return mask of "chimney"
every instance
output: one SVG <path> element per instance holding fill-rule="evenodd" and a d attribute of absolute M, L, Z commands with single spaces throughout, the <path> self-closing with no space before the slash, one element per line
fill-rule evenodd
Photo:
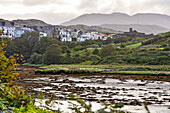
<path fill-rule="evenodd" d="M 129 32 L 133 32 L 133 28 L 129 28 Z"/>

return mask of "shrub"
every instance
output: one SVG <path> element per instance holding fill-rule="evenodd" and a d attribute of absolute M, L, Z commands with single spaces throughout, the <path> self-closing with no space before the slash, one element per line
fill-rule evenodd
<path fill-rule="evenodd" d="M 75 47 L 74 50 L 76 51 L 83 50 L 87 48 L 86 46 L 77 46 L 79 47 Z"/>
<path fill-rule="evenodd" d="M 41 54 L 33 53 L 35 54 L 31 55 L 30 59 L 30 63 L 35 64 L 42 64 L 42 55 Z"/>
<path fill-rule="evenodd" d="M 0 79 L 0 112 L 6 111 L 4 112 L 9 112 L 22 113 L 20 112 L 29 113 L 33 112 L 38 113 L 47 113 L 50 111 L 46 111 L 39 109 L 40 108 L 34 106 L 34 102 L 35 102 L 34 98 L 31 97 L 33 96 L 28 96 L 24 94 L 24 90 L 21 89 L 13 84 L 13 80 L 15 80 L 19 74 L 16 71 L 16 66 L 17 68 L 18 64 L 16 64 L 16 59 L 21 60 L 21 58 L 16 55 L 13 57 L 7 58 L 4 54 L 6 53 L 2 50 L 6 47 L 6 40 L 2 39 L 0 39 L 1 40 L 0 43 Z M 12 108 L 12 110 L 11 112 L 10 108 Z M 32 108 L 36 108 L 36 110 L 34 109 Z"/>

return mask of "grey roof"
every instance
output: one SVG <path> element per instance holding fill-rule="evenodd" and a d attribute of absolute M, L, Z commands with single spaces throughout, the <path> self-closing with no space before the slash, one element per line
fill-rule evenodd
<path fill-rule="evenodd" d="M 43 29 L 44 31 L 51 30 L 55 27 L 53 26 L 43 26 Z"/>
<path fill-rule="evenodd" d="M 15 30 L 22 30 L 21 27 L 16 27 Z"/>
<path fill-rule="evenodd" d="M 10 22 L 0 22 L 0 26 L 7 27 L 15 27 L 13 26 L 15 25 Z"/>

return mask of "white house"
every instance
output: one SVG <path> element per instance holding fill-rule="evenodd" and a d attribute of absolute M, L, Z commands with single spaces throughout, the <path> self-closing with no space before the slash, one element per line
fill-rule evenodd
<path fill-rule="evenodd" d="M 16 27 L 14 33 L 14 38 L 20 38 L 23 33 L 24 35 L 24 31 L 25 30 L 21 29 L 21 27 Z"/>
<path fill-rule="evenodd" d="M 15 27 L 14 36 L 14 38 L 20 38 L 22 34 L 23 34 L 27 31 L 31 32 L 35 30 L 32 29 L 27 27 Z"/>
<path fill-rule="evenodd" d="M 60 39 L 62 40 L 60 41 L 64 41 L 62 42 L 67 41 L 72 41 L 72 40 L 71 36 L 70 38 L 66 37 L 64 37 Z"/>
<path fill-rule="evenodd" d="M 2 30 L 3 31 L 2 36 L 3 37 L 7 37 L 11 39 L 14 39 L 14 36 L 15 32 L 14 34 L 15 30 L 14 22 L 0 22 L 0 30 Z"/>
<path fill-rule="evenodd" d="M 106 40 L 108 37 L 108 35 L 104 33 L 100 33 L 100 36 L 102 40 Z"/>
<path fill-rule="evenodd" d="M 78 40 L 76 41 L 80 42 L 91 39 L 87 36 L 89 35 L 82 35 L 76 39 Z"/>
<path fill-rule="evenodd" d="M 99 33 L 97 32 L 93 32 L 89 33 L 86 33 L 86 35 L 87 35 L 89 39 L 94 40 L 100 39 L 101 37 Z"/>
<path fill-rule="evenodd" d="M 21 27 L 22 30 L 26 31 L 30 31 L 30 32 L 34 31 L 34 29 L 27 27 Z"/>
<path fill-rule="evenodd" d="M 40 38 L 47 37 L 48 36 L 47 33 L 41 32 L 39 32 Z"/>
<path fill-rule="evenodd" d="M 59 34 L 59 35 L 61 39 L 61 41 L 72 41 L 71 34 L 71 32 L 65 29 L 60 29 Z"/>

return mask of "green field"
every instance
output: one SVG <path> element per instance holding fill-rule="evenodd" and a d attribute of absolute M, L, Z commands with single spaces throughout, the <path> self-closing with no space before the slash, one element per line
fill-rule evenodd
<path fill-rule="evenodd" d="M 136 44 L 125 46 L 128 48 L 136 48 L 142 45 L 142 43 L 138 43 Z"/>
<path fill-rule="evenodd" d="M 102 74 L 123 74 L 140 75 L 170 75 L 170 66 L 168 65 L 164 66 L 152 65 L 47 65 L 49 66 L 45 66 L 39 67 L 39 68 L 36 72 L 36 73 L 47 74 L 57 74 L 61 73 L 70 74 L 91 74 L 95 73 Z"/>

